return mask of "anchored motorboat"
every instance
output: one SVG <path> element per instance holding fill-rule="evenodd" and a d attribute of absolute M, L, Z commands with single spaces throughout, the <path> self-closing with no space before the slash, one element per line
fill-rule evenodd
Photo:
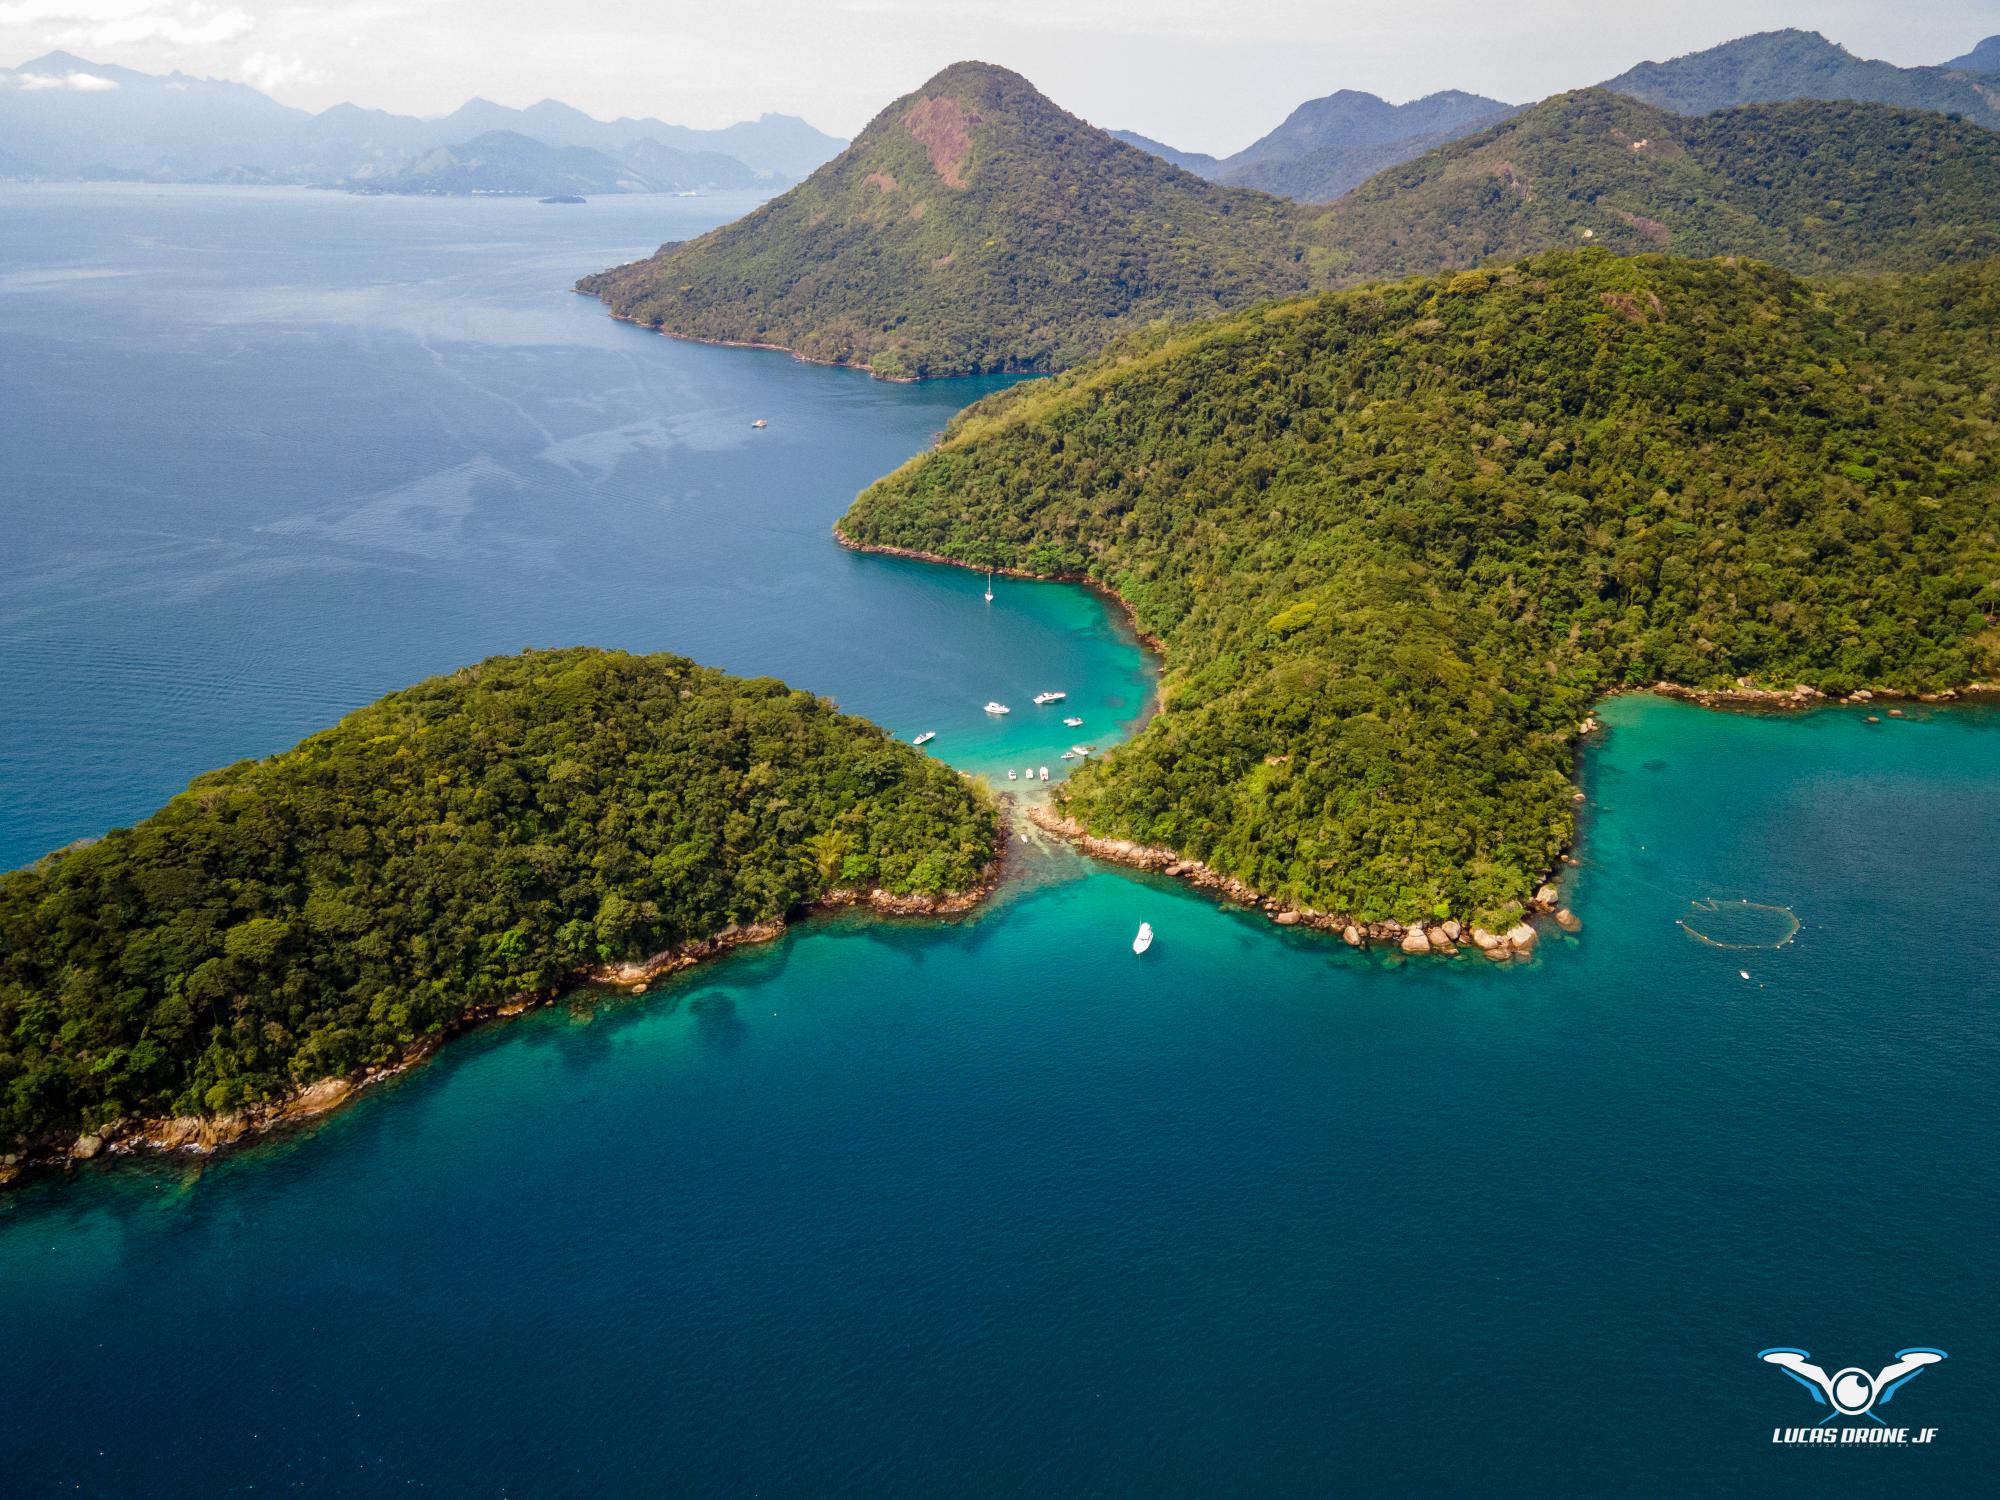
<path fill-rule="evenodd" d="M 935 738 L 935 731 L 926 731 L 915 737 L 912 743 L 917 746 L 922 746 Z"/>
<path fill-rule="evenodd" d="M 1009 707 L 996 701 L 990 701 L 984 705 L 984 712 L 993 715 L 1005 715 L 1011 712 Z"/>
<path fill-rule="evenodd" d="M 1036 695 L 1032 701 L 1038 706 L 1042 706 L 1051 703 L 1060 701 L 1066 698 L 1066 692 L 1058 691 L 1046 691 Z"/>
<path fill-rule="evenodd" d="M 1141 921 L 1132 946 L 1135 955 L 1143 955 L 1151 946 L 1154 936 L 1150 923 Z"/>
<path fill-rule="evenodd" d="M 1039 780 L 1046 783 L 1049 779 L 1049 769 L 1045 764 L 1039 768 Z"/>
<path fill-rule="evenodd" d="M 1063 721 L 1066 727 L 1080 727 L 1084 722 L 1081 717 L 1066 717 Z"/>
<path fill-rule="evenodd" d="M 1016 771 L 1009 767 L 1007 774 L 1008 781 L 1014 781 L 1018 779 Z"/>

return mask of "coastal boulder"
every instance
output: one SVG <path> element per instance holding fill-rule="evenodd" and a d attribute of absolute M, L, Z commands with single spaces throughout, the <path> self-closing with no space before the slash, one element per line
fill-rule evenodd
<path fill-rule="evenodd" d="M 1537 941 L 1537 932 L 1528 922 L 1521 922 L 1510 928 L 1504 937 L 1513 950 L 1524 955 L 1532 951 Z"/>
<path fill-rule="evenodd" d="M 84 1134 L 78 1138 L 71 1148 L 70 1155 L 77 1160 L 89 1160 L 97 1156 L 103 1148 L 103 1140 L 96 1134 Z"/>
<path fill-rule="evenodd" d="M 1558 888 L 1553 883 L 1543 883 L 1535 893 L 1533 904 L 1539 909 L 1552 910 L 1561 902 Z"/>
<path fill-rule="evenodd" d="M 1363 935 L 1358 927 L 1351 923 L 1342 930 L 1342 939 L 1348 946 L 1358 948 L 1363 944 Z"/>
<path fill-rule="evenodd" d="M 1475 945 L 1483 951 L 1492 952 L 1504 950 L 1507 942 L 1504 938 L 1475 925 L 1471 930 L 1471 936 Z"/>
<path fill-rule="evenodd" d="M 1431 950 L 1431 944 L 1423 929 L 1413 926 L 1404 935 L 1400 944 L 1401 951 L 1407 954 L 1428 954 Z"/>
<path fill-rule="evenodd" d="M 1579 931 L 1581 924 L 1580 919 L 1568 907 L 1562 907 L 1555 912 L 1554 918 L 1558 925 L 1566 932 L 1573 933 Z"/>
<path fill-rule="evenodd" d="M 317 1081 L 300 1092 L 287 1112 L 296 1117 L 304 1117 L 323 1113 L 335 1107 L 353 1093 L 354 1085 L 344 1077 L 333 1077 Z"/>

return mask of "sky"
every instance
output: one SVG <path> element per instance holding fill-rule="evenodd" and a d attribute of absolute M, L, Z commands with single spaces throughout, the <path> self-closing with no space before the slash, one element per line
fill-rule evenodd
<path fill-rule="evenodd" d="M 6 0 L 0 0 L 0 64 L 18 63 L 58 47 L 101 63 L 243 80 L 309 110 L 344 101 L 415 114 L 444 114 L 474 94 L 516 106 L 553 96 L 603 118 L 641 114 L 710 127 L 772 111 L 802 115 L 825 130 L 852 136 L 886 103 L 956 59 L 977 58 L 1020 70 L 1063 106 L 1106 128 L 1131 128 L 1185 149 L 1228 154 L 1264 133 L 1298 103 L 1345 86 L 1401 100 L 1452 87 L 1519 102 L 1608 78 L 1641 59 L 1669 57 L 1754 31 L 1790 26 L 1819 31 L 1857 53 L 1908 65 L 1941 61 L 2000 31 L 2000 0 L 1677 0 L 1667 5 L 1578 0 L 563 0 Z"/>

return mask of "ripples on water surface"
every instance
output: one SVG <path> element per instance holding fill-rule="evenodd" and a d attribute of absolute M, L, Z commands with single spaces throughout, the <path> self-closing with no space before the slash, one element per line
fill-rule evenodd
<path fill-rule="evenodd" d="M 480 1034 L 318 1130 L 195 1168 L 127 1164 L 0 1198 L 0 1492 L 170 1496 L 258 1493 L 1777 1494 L 1981 1493 L 1994 1456 L 1995 970 L 1988 957 L 2000 725 L 1984 710 L 1869 726 L 1842 711 L 1777 722 L 1630 698 L 1587 768 L 1590 832 L 1574 896 L 1588 927 L 1523 971 L 1367 957 L 1051 851 L 977 919 L 951 926 L 824 922 L 645 997 L 540 1014 Z M 856 488 L 914 451 L 977 386 L 907 386 L 648 337 L 551 288 L 742 207 L 667 199 L 559 207 L 148 189 L 0 189 L 0 312 L 8 546 L 0 556 L 0 857 L 10 863 L 147 810 L 199 769 L 281 746 L 388 688 L 494 651 L 575 641 L 664 649 L 814 687 L 980 770 L 1049 757 L 1070 740 L 1026 708 L 1038 687 L 1066 687 L 1096 728 L 1139 713 L 1149 682 L 1133 644 L 1086 594 L 1003 583 L 989 612 L 977 576 L 841 554 L 826 530 Z M 1914 1343 L 1951 1350 L 1888 1414 L 1941 1433 L 1925 1450 L 1776 1450 L 1770 1431 L 1818 1417 L 1805 1391 L 1751 1357 L 1775 1343 L 1870 1367 Z M 1782 951 L 1717 951 L 1675 925 L 1696 899 L 1783 903 L 1805 924 Z M 1144 963 L 1128 952 L 1139 919 L 1161 934 Z"/>

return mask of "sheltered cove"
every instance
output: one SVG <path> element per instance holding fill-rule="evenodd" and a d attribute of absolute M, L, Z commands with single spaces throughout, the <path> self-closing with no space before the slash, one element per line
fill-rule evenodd
<path fill-rule="evenodd" d="M 1568 934 L 1581 930 L 1581 921 L 1562 900 L 1560 868 L 1544 872 L 1533 899 L 1519 911 L 1519 920 L 1500 933 L 1458 918 L 1406 925 L 1393 920 L 1360 922 L 1345 915 L 1291 905 L 1172 849 L 1131 840 L 1097 837 L 1061 811 L 1059 790 L 1056 805 L 1028 804 L 1024 814 L 1043 831 L 1069 842 L 1093 858 L 1182 880 L 1221 899 L 1260 912 L 1279 926 L 1301 926 L 1338 934 L 1349 947 L 1393 946 L 1404 954 L 1453 956 L 1467 946 L 1495 961 L 1531 957 L 1540 935 L 1531 917 L 1544 917 Z M 1697 688 L 1662 680 L 1650 686 L 1614 689 L 1608 696 L 1645 691 L 1715 710 L 1792 712 L 1833 705 L 1862 706 L 1878 700 L 1947 703 L 2000 695 L 2000 684 L 1975 681 L 1962 689 L 1915 695 L 1865 688 L 1837 698 L 1802 683 L 1788 690 L 1763 688 L 1743 679 L 1732 688 Z M 1081 584 L 1118 605 L 1143 644 L 1164 658 L 1165 644 L 1142 626 L 1132 605 L 1103 581 L 1081 574 L 1044 575 L 1012 567 L 984 568 L 935 552 L 857 541 L 836 524 L 833 532 L 840 545 L 856 552 L 896 557 L 1034 581 Z M 1593 713 L 1577 724 L 1579 742 L 1602 728 Z M 1567 846 L 1560 856 L 1563 863 L 1574 863 Z"/>

